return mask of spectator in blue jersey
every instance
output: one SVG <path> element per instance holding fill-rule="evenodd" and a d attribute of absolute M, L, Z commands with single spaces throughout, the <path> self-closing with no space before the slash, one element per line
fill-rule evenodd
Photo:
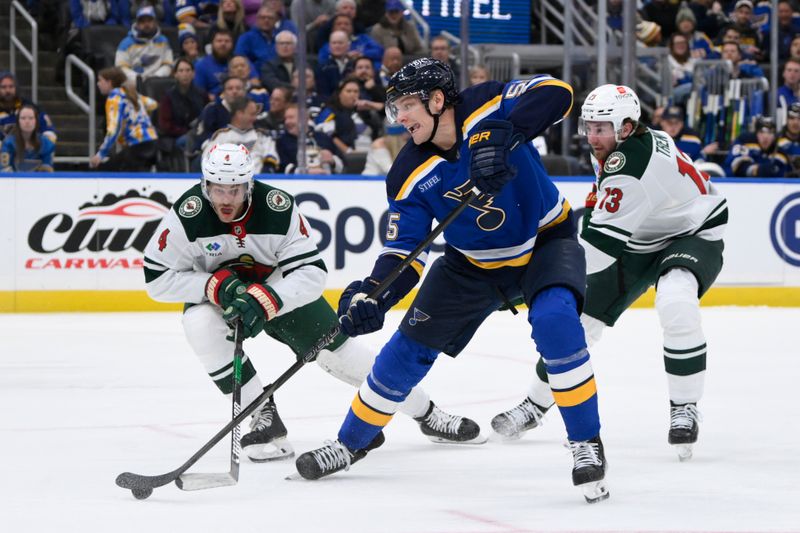
<path fill-rule="evenodd" d="M 306 158 L 306 174 L 328 174 L 341 173 L 344 165 L 341 157 L 341 153 L 328 136 L 314 130 L 307 125 Z M 280 172 L 290 174 L 295 172 L 297 168 L 299 125 L 299 114 L 297 104 L 292 103 L 288 105 L 284 113 L 285 130 L 280 133 L 276 142 L 277 150 L 280 162 Z"/>
<path fill-rule="evenodd" d="M 677 32 L 685 37 L 688 41 L 691 57 L 695 59 L 714 59 L 719 58 L 719 54 L 716 50 L 710 38 L 704 32 L 696 30 L 697 22 L 695 16 L 691 8 L 684 4 L 679 10 L 676 19 Z"/>
<path fill-rule="evenodd" d="M 317 90 L 321 98 L 328 99 L 337 89 L 342 79 L 352 68 L 352 63 L 348 55 L 349 43 L 349 39 L 346 33 L 341 31 L 335 31 L 330 34 L 329 45 L 330 54 L 326 61 L 318 63 L 315 71 L 315 75 Z"/>
<path fill-rule="evenodd" d="M 276 52 L 276 56 L 262 65 L 260 73 L 260 78 L 263 86 L 269 91 L 280 85 L 287 85 L 291 83 L 291 77 L 296 68 L 296 58 L 295 58 L 297 39 L 296 35 L 289 31 L 284 30 L 277 34 L 275 40 Z"/>
<path fill-rule="evenodd" d="M 662 112 L 659 124 L 662 130 L 673 138 L 677 147 L 694 161 L 703 160 L 710 154 L 714 153 L 718 148 L 718 142 L 712 142 L 704 147 L 697 132 L 685 125 L 685 111 L 680 106 L 669 106 Z"/>
<path fill-rule="evenodd" d="M 157 135 L 149 114 L 157 108 L 157 104 L 154 100 L 138 94 L 132 81 L 127 79 L 123 70 L 117 67 L 110 67 L 100 71 L 97 84 L 100 93 L 107 97 L 105 105 L 106 123 L 106 135 L 96 154 L 90 158 L 89 167 L 115 171 L 149 171 L 156 159 L 157 149 L 156 145 Z"/>
<path fill-rule="evenodd" d="M 727 176 L 744 177 L 783 177 L 788 169 L 788 159 L 785 153 L 778 150 L 776 139 L 776 125 L 774 119 L 767 117 L 759 117 L 755 120 L 755 133 L 748 132 L 739 136 L 731 147 L 724 166 Z"/>
<path fill-rule="evenodd" d="M 366 130 L 366 126 L 357 114 L 357 103 L 359 99 L 360 85 L 357 78 L 349 76 L 341 82 L 339 87 L 322 110 L 316 120 L 315 130 L 328 135 L 340 152 L 345 154 L 355 150 L 357 140 Z M 372 142 L 370 138 L 367 145 Z"/>
<path fill-rule="evenodd" d="M 738 43 L 731 41 L 725 41 L 722 46 L 721 51 L 721 58 L 732 62 L 733 68 L 731 77 L 737 79 L 764 78 L 764 71 L 752 60 L 744 60 L 741 48 Z"/>
<path fill-rule="evenodd" d="M 245 84 L 243 80 L 236 77 L 230 76 L 225 79 L 222 84 L 222 90 L 219 100 L 208 104 L 201 113 L 194 141 L 194 146 L 189 147 L 190 151 L 198 149 L 217 130 L 225 127 L 230 121 L 230 106 L 232 102 L 245 96 Z"/>
<path fill-rule="evenodd" d="M 183 23 L 179 29 L 178 39 L 179 57 L 184 58 L 191 62 L 193 66 L 204 54 L 200 46 L 196 31 L 193 26 Z"/>
<path fill-rule="evenodd" d="M 232 56 L 234 43 L 231 32 L 225 29 L 213 29 L 210 34 L 211 38 L 211 54 L 204 57 L 197 61 L 195 65 L 195 84 L 209 94 L 209 97 L 215 97 L 221 91 L 221 81 L 227 76 L 228 62 Z"/>
<path fill-rule="evenodd" d="M 115 65 L 123 70 L 129 80 L 135 81 L 139 79 L 143 81 L 152 77 L 166 77 L 170 75 L 173 62 L 173 53 L 168 39 L 162 35 L 155 17 L 155 12 L 152 6 L 146 6 L 139 9 L 136 15 L 136 20 L 127 37 L 122 40 L 117 49 L 115 60 Z"/>
<path fill-rule="evenodd" d="M 784 64 L 782 76 L 784 82 L 782 86 L 777 89 L 777 107 L 789 108 L 793 104 L 800 101 L 800 60 L 790 59 Z"/>
<path fill-rule="evenodd" d="M 731 22 L 722 29 L 720 33 L 724 33 L 728 28 L 734 28 L 739 32 L 740 36 L 739 44 L 740 44 L 742 53 L 746 54 L 758 61 L 762 60 L 764 56 L 760 33 L 752 27 L 753 4 L 751 0 L 737 0 L 730 15 Z"/>
<path fill-rule="evenodd" d="M 795 177 L 800 177 L 800 102 L 797 102 L 788 107 L 787 114 L 786 123 L 781 131 L 777 142 L 778 148 L 787 158 L 789 170 L 787 171 L 786 176 Z"/>
<path fill-rule="evenodd" d="M 622 12 L 623 8 L 623 0 L 608 0 L 607 9 L 607 21 L 608 27 L 621 32 L 623 29 L 623 16 Z"/>
<path fill-rule="evenodd" d="M 276 57 L 275 40 L 278 32 L 274 29 L 277 21 L 277 15 L 273 10 L 266 6 L 262 6 L 257 13 L 256 26 L 245 33 L 239 39 L 236 44 L 235 51 L 236 55 L 242 55 L 247 57 L 252 61 L 256 68 L 256 72 L 260 72 L 264 64 Z"/>
<path fill-rule="evenodd" d="M 38 122 L 39 112 L 33 104 L 23 104 L 16 116 L 16 124 L 5 138 L 0 149 L 0 172 L 53 172 L 53 160 L 55 145 L 49 138 L 40 134 Z"/>
<path fill-rule="evenodd" d="M 336 15 L 332 20 L 332 32 L 341 31 L 347 35 L 349 42 L 349 48 L 347 54 L 348 58 L 352 61 L 361 57 L 367 57 L 372 60 L 375 66 L 376 70 L 380 68 L 380 64 L 383 54 L 383 47 L 379 44 L 371 37 L 364 33 L 354 34 L 353 19 L 345 15 Z M 330 44 L 326 43 L 320 50 L 318 54 L 318 63 L 324 63 L 331 55 Z"/>
<path fill-rule="evenodd" d="M 18 111 L 25 105 L 35 105 L 35 103 L 25 98 L 18 96 L 17 89 L 16 80 L 12 72 L 0 72 L 0 140 L 2 140 L 6 132 L 12 128 L 16 123 Z M 57 141 L 57 135 L 50 117 L 42 109 L 37 106 L 39 115 L 37 122 L 40 134 L 47 137 L 54 143 Z"/>
<path fill-rule="evenodd" d="M 800 20 L 794 19 L 792 5 L 789 0 L 780 0 L 778 3 L 778 57 L 779 61 L 784 61 L 790 57 L 790 48 L 792 40 L 800 31 Z M 771 29 L 769 23 L 762 29 L 763 41 L 763 48 L 767 53 L 771 53 Z"/>
<path fill-rule="evenodd" d="M 123 8 L 128 7 L 128 11 L 130 18 L 135 20 L 136 15 L 141 8 L 146 7 L 153 7 L 155 18 L 161 26 L 175 26 L 175 0 L 118 0 Z"/>
<path fill-rule="evenodd" d="M 194 68 L 191 62 L 185 58 L 179 58 L 176 62 L 172 72 L 177 83 L 165 93 L 160 102 L 158 117 L 160 136 L 174 138 L 177 147 L 184 151 L 186 144 L 186 136 L 189 131 L 192 122 L 199 117 L 207 102 L 207 95 L 193 84 Z"/>
<path fill-rule="evenodd" d="M 333 24 L 333 19 L 339 15 L 345 15 L 353 22 L 353 30 L 351 33 L 359 34 L 363 33 L 367 30 L 357 19 L 357 6 L 355 0 L 336 0 L 334 11 L 330 14 L 330 18 L 320 27 L 317 33 L 314 49 L 314 52 L 318 52 L 328 41 L 331 33 L 334 31 Z"/>
<path fill-rule="evenodd" d="M 236 55 L 229 61 L 229 76 L 240 78 L 245 84 L 245 91 L 246 95 L 249 99 L 257 104 L 259 108 L 265 112 L 269 110 L 269 92 L 261 86 L 261 81 L 252 70 L 250 61 L 244 56 Z"/>

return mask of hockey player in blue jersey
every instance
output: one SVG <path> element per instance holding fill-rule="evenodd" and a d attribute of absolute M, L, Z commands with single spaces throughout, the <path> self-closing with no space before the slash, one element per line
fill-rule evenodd
<path fill-rule="evenodd" d="M 389 208 L 386 244 L 367 279 L 351 282 L 338 301 L 341 328 L 349 337 L 380 330 L 386 312 L 417 284 L 427 261 L 427 250 L 375 300 L 365 297 L 428 235 L 434 220 L 442 220 L 474 189 L 482 194 L 443 231 L 447 243 L 444 256 L 435 261 L 399 328 L 378 355 L 371 372 L 354 399 L 336 440 L 300 456 L 296 463 L 300 476 L 313 480 L 347 468 L 384 442 L 383 430 L 410 389 L 427 374 L 440 352 L 455 357 L 467 344 L 481 323 L 493 312 L 521 296 L 529 306 L 528 317 L 538 351 L 544 359 L 555 399 L 563 418 L 574 459 L 573 484 L 581 486 L 588 501 L 598 501 L 609 496 L 603 480 L 606 468 L 600 429 L 595 381 L 580 320 L 586 281 L 585 253 L 576 240 L 576 225 L 569 205 L 548 177 L 531 140 L 569 113 L 573 102 L 572 87 L 548 75 L 505 83 L 485 82 L 458 93 L 451 69 L 439 61 L 425 57 L 409 63 L 393 76 L 387 88 L 387 117 L 405 127 L 413 138 L 398 155 L 386 179 Z"/>

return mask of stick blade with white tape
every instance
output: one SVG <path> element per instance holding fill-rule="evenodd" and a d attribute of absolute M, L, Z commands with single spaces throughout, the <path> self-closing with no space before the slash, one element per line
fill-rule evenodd
<path fill-rule="evenodd" d="M 184 473 L 175 480 L 175 484 L 182 490 L 187 491 L 194 491 L 236 485 L 239 480 L 230 473 Z"/>

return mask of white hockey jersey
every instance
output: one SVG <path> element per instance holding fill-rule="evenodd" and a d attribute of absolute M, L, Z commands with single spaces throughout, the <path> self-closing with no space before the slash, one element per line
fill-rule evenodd
<path fill-rule="evenodd" d="M 646 133 L 630 137 L 601 163 L 593 161 L 597 177 L 593 194 L 587 201 L 587 209 L 592 210 L 581 234 L 581 243 L 586 250 L 587 272 L 591 274 L 608 268 L 623 252 L 644 253 L 659 251 L 678 238 L 693 235 L 712 241 L 722 239 L 728 216 L 726 200 L 713 185 L 707 176 L 698 171 L 690 158 L 677 148 L 672 138 L 665 133 L 648 129 Z"/>
<path fill-rule="evenodd" d="M 317 300 L 324 290 L 327 273 L 313 238 L 309 232 L 309 223 L 300 213 L 291 195 L 260 182 L 255 182 L 249 206 L 245 214 L 239 221 L 228 224 L 220 220 L 203 194 L 199 184 L 188 190 L 173 206 L 163 220 L 145 249 L 144 270 L 147 292 L 154 300 L 166 302 L 200 303 L 206 300 L 205 287 L 211 273 L 222 267 L 231 266 L 243 281 L 266 283 L 277 293 L 283 303 L 279 316 Z"/>

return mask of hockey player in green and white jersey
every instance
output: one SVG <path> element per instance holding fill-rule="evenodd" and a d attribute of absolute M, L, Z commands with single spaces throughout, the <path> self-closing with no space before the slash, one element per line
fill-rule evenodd
<path fill-rule="evenodd" d="M 696 404 L 702 397 L 706 365 L 706 342 L 701 326 L 699 300 L 714 282 L 722 267 L 723 235 L 728 216 L 726 200 L 666 133 L 649 129 L 639 123 L 640 107 L 637 95 L 628 87 L 608 84 L 594 89 L 587 97 L 581 111 L 579 133 L 588 137 L 597 179 L 587 202 L 581 237 L 587 260 L 587 285 L 586 301 L 581 318 L 589 347 L 598 341 L 605 326 L 612 326 L 623 312 L 652 285 L 656 286 L 655 304 L 663 331 L 663 350 L 670 402 L 670 419 L 668 442 L 676 447 L 680 460 L 690 459 L 698 434 L 699 415 Z M 492 428 L 506 439 L 519 438 L 524 432 L 537 426 L 553 401 L 541 359 L 537 366 L 536 377 L 527 397 L 519 406 L 493 417 Z"/>
<path fill-rule="evenodd" d="M 156 301 L 185 303 L 183 326 L 188 342 L 218 388 L 227 396 L 233 392 L 233 344 L 228 323 L 238 315 L 242 320 L 246 337 L 254 337 L 262 331 L 290 348 L 300 357 L 337 324 L 337 315 L 322 296 L 328 271 L 309 232 L 309 225 L 289 193 L 254 180 L 253 162 L 246 147 L 234 144 L 220 144 L 212 147 L 202 158 L 202 181 L 184 193 L 165 217 L 145 250 L 144 267 L 147 292 Z M 416 419 L 423 433 L 435 442 L 456 443 L 483 443 L 478 425 L 469 419 L 448 414 L 433 404 L 425 391 L 416 387 L 400 410 Z M 242 437 L 241 445 L 250 459 L 257 462 L 294 456 L 285 427 L 278 414 L 274 401 L 271 397 L 253 416 L 251 431 Z M 354 386 L 360 385 L 372 367 L 374 354 L 356 340 L 340 336 L 317 356 L 317 363 L 331 375 Z M 262 392 L 263 386 L 250 359 L 245 356 L 242 367 L 242 405 L 248 405 Z"/>

